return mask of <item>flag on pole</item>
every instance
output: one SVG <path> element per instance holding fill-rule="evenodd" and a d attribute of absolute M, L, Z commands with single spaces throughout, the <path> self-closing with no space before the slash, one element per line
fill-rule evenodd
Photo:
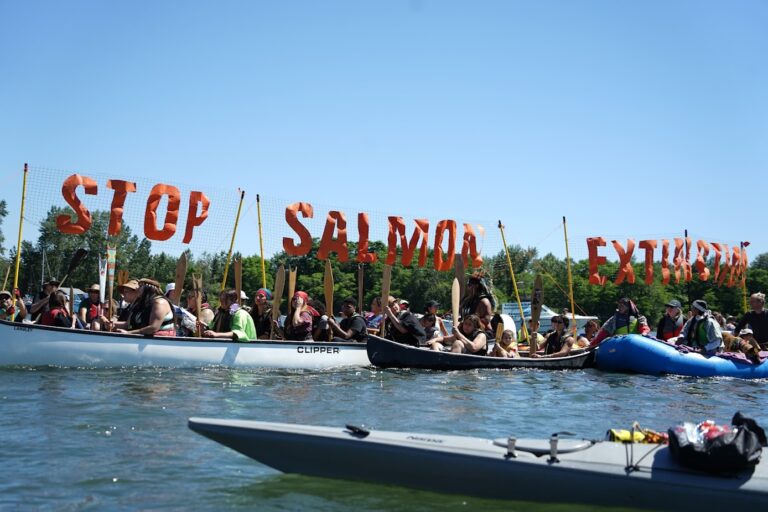
<path fill-rule="evenodd" d="M 107 260 L 100 255 L 99 256 L 99 273 L 100 295 L 100 302 L 101 304 L 105 303 L 106 288 L 107 274 Z"/>

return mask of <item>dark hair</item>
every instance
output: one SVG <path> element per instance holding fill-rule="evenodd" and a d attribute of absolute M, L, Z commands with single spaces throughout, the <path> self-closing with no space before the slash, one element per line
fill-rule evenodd
<path fill-rule="evenodd" d="M 324 303 L 318 300 L 314 299 L 310 299 L 307 305 L 312 307 L 322 315 L 326 313 L 326 308 Z"/>
<path fill-rule="evenodd" d="M 238 290 L 232 289 L 227 289 L 221 292 L 220 297 L 222 296 L 226 297 L 229 302 L 233 304 L 240 302 L 240 296 L 237 291 Z"/>
<path fill-rule="evenodd" d="M 470 314 L 460 320 L 463 325 L 464 321 L 468 320 L 472 322 L 474 329 L 476 330 L 480 328 L 480 319 L 478 315 L 474 314 Z"/>
<path fill-rule="evenodd" d="M 565 328 L 569 327 L 569 320 L 567 316 L 561 315 L 556 315 L 551 318 L 551 321 L 554 321 L 556 319 L 560 319 L 562 322 Z"/>
<path fill-rule="evenodd" d="M 355 298 L 349 297 L 345 299 L 344 299 L 342 303 L 343 304 L 350 304 L 354 307 L 356 308 L 358 305 L 357 301 Z"/>
<path fill-rule="evenodd" d="M 68 299 L 67 295 L 61 291 L 57 291 L 49 295 L 48 302 L 49 308 L 52 309 L 63 307 L 66 303 Z"/>
<path fill-rule="evenodd" d="M 430 313 L 423 315 L 421 319 L 424 320 L 429 321 L 436 322 L 436 315 L 434 314 L 428 314 Z"/>
<path fill-rule="evenodd" d="M 586 326 L 592 326 L 596 328 L 598 328 L 600 327 L 597 321 L 593 320 L 590 320 L 586 322 L 585 327 L 586 329 Z"/>

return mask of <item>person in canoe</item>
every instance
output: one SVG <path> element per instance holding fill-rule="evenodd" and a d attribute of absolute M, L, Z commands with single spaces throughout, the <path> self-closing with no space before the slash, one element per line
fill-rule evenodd
<path fill-rule="evenodd" d="M 260 288 L 254 295 L 254 305 L 250 312 L 252 318 L 256 329 L 258 339 L 269 339 L 271 331 L 272 319 L 272 306 L 271 302 L 273 297 L 271 291 L 265 288 Z"/>
<path fill-rule="evenodd" d="M 696 349 L 706 355 L 714 355 L 723 350 L 723 337 L 719 323 L 715 319 L 708 308 L 706 301 L 699 299 L 692 302 L 691 309 L 691 317 L 685 324 L 680 335 L 676 340 L 677 345 L 682 344 Z"/>
<path fill-rule="evenodd" d="M 0 320 L 3 320 L 20 323 L 26 318 L 27 312 L 26 307 L 23 300 L 20 299 L 18 289 L 14 290 L 16 296 L 15 300 L 9 291 L 4 290 L 0 292 Z"/>
<path fill-rule="evenodd" d="M 357 303 L 356 299 L 349 297 L 342 302 L 342 313 L 344 317 L 338 324 L 333 316 L 328 316 L 328 324 L 334 335 L 333 341 L 342 342 L 354 341 L 364 343 L 367 341 L 367 328 L 364 318 L 356 312 Z"/>
<path fill-rule="evenodd" d="M 39 322 L 40 325 L 51 326 L 66 328 L 72 328 L 72 318 L 69 309 L 67 308 L 68 298 L 64 292 L 57 290 L 48 297 L 48 304 L 47 308 L 41 308 L 42 312 Z"/>
<path fill-rule="evenodd" d="M 548 358 L 563 357 L 569 355 L 575 341 L 573 335 L 566 331 L 569 325 L 569 319 L 563 315 L 558 315 L 551 318 L 551 322 L 553 330 L 547 334 L 543 343 L 543 347 L 539 345 L 539 350 L 543 350 L 545 355 L 534 354 L 530 354 L 530 357 L 544 357 Z"/>
<path fill-rule="evenodd" d="M 425 307 L 424 316 L 430 315 L 430 314 L 435 316 L 435 326 L 436 328 L 442 336 L 446 336 L 449 334 L 442 319 L 438 314 L 438 309 L 440 305 L 438 301 L 432 300 L 426 301 Z"/>
<path fill-rule="evenodd" d="M 220 308 L 213 320 L 206 330 L 202 333 L 205 338 L 229 339 L 234 341 L 243 342 L 253 341 L 257 339 L 256 331 L 253 320 L 248 312 L 240 307 L 239 301 L 240 297 L 237 290 L 231 289 L 221 291 L 220 298 Z"/>
<path fill-rule="evenodd" d="M 98 331 L 103 327 L 100 319 L 103 311 L 107 308 L 101 303 L 100 294 L 100 284 L 93 284 L 87 291 L 88 296 L 80 302 L 78 313 L 79 319 L 86 329 Z"/>
<path fill-rule="evenodd" d="M 426 343 L 426 333 L 419 320 L 413 313 L 407 310 L 401 311 L 399 307 L 398 302 L 394 297 L 390 296 L 388 301 L 388 305 L 384 310 L 386 317 L 387 326 L 386 327 L 387 337 L 399 343 L 418 347 Z"/>
<path fill-rule="evenodd" d="M 380 331 L 381 323 L 385 317 L 381 305 L 381 297 L 376 296 L 372 301 L 371 306 L 371 311 L 365 313 L 364 317 L 367 327 L 370 333 L 376 334 Z"/>
<path fill-rule="evenodd" d="M 650 332 L 646 317 L 641 315 L 633 301 L 626 297 L 618 300 L 615 314 L 604 323 L 600 330 L 588 346 L 593 347 L 598 345 L 605 339 L 612 336 L 626 334 L 638 334 L 645 335 Z"/>
<path fill-rule="evenodd" d="M 527 327 L 526 334 L 521 336 L 518 340 L 518 345 L 522 344 L 530 346 L 530 342 L 529 337 L 533 337 L 537 343 L 537 347 L 541 347 L 545 339 L 543 335 L 538 332 L 541 324 L 537 321 L 534 323 L 532 319 L 528 317 L 527 322 Z"/>
<path fill-rule="evenodd" d="M 431 340 L 435 338 L 443 336 L 436 324 L 437 320 L 436 315 L 429 313 L 425 313 L 419 320 L 420 324 L 421 324 L 425 331 L 427 343 Z"/>
<path fill-rule="evenodd" d="M 755 293 L 750 296 L 749 303 L 751 310 L 743 315 L 743 316 L 737 323 L 733 332 L 739 333 L 742 329 L 749 327 L 753 332 L 754 337 L 760 345 L 761 349 L 768 350 L 768 310 L 765 309 L 765 293 Z"/>
<path fill-rule="evenodd" d="M 283 339 L 294 341 L 313 341 L 313 317 L 320 316 L 316 309 L 309 305 L 309 297 L 307 293 L 303 291 L 296 291 L 292 299 L 293 310 L 291 315 L 286 318 L 282 331 Z M 279 330 L 279 325 L 275 327 Z"/>
<path fill-rule="evenodd" d="M 487 356 L 488 334 L 482 327 L 481 319 L 476 315 L 472 314 L 463 318 L 458 326 L 454 326 L 452 335 L 445 337 L 436 338 L 430 341 L 430 349 L 438 351 L 443 351 L 446 347 L 450 347 L 450 351 L 454 353 L 461 353 Z"/>
<path fill-rule="evenodd" d="M 43 313 L 47 311 L 49 307 L 49 297 L 57 291 L 60 283 L 57 279 L 52 279 L 43 284 L 43 290 L 38 294 L 35 302 L 30 307 L 30 312 L 33 322 L 39 321 Z"/>
<path fill-rule="evenodd" d="M 495 344 L 489 355 L 493 357 L 499 357 L 514 358 L 519 357 L 516 338 L 512 330 L 504 330 L 500 342 Z"/>
<path fill-rule="evenodd" d="M 656 331 L 656 338 L 666 341 L 679 336 L 683 328 L 685 321 L 682 311 L 682 304 L 677 300 L 670 300 L 665 306 L 665 313 L 659 321 Z"/>
<path fill-rule="evenodd" d="M 576 344 L 577 348 L 584 348 L 588 347 L 591 341 L 593 340 L 600 328 L 600 325 L 594 320 L 590 320 L 586 322 L 583 332 L 579 334 Z"/>
<path fill-rule="evenodd" d="M 460 307 L 460 317 L 464 318 L 470 315 L 476 315 L 479 319 L 484 330 L 489 330 L 496 306 L 496 301 L 491 290 L 491 287 L 485 274 L 481 272 L 475 272 L 468 278 L 466 286 L 466 295 Z M 496 333 L 490 333 L 491 336 Z"/>
<path fill-rule="evenodd" d="M 123 298 L 118 309 L 117 318 L 117 322 L 126 322 L 130 316 L 132 310 L 137 300 L 140 286 L 137 280 L 132 279 L 117 287 L 117 291 L 121 294 Z M 103 326 L 109 331 L 108 323 L 102 315 L 101 321 Z"/>
<path fill-rule="evenodd" d="M 127 320 L 123 322 L 116 322 L 110 326 L 120 333 L 170 337 L 176 336 L 176 330 L 174 320 L 173 307 L 169 300 L 165 297 L 158 282 L 152 279 L 145 278 L 138 280 L 139 288 L 135 304 L 132 308 Z"/>

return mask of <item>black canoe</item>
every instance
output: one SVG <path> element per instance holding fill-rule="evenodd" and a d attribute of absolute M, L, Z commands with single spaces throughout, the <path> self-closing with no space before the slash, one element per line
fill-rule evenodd
<path fill-rule="evenodd" d="M 595 354 L 591 351 L 586 351 L 559 358 L 502 358 L 445 352 L 439 352 L 423 348 L 418 348 L 402 344 L 375 336 L 369 334 L 367 344 L 367 353 L 372 364 L 381 368 L 402 368 L 446 370 L 528 368 L 552 370 L 590 368 L 593 364 Z"/>

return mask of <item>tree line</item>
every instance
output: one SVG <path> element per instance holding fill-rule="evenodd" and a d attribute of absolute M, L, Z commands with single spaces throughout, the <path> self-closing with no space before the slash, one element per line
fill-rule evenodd
<path fill-rule="evenodd" d="M 56 217 L 72 210 L 52 206 L 40 225 L 37 242 L 23 241 L 19 287 L 25 293 L 36 294 L 43 280 L 63 277 L 71 257 L 78 248 L 88 249 L 89 253 L 68 279 L 68 283 L 83 289 L 98 280 L 98 255 L 105 253 L 108 240 L 117 249 L 117 270 L 127 270 L 131 278 L 150 277 L 164 283 L 174 282 L 177 257 L 152 251 L 152 242 L 136 235 L 126 224 L 119 236 L 107 239 L 108 211 L 94 211 L 92 229 L 81 235 L 64 235 L 56 228 Z M 613 313 L 617 299 L 626 296 L 633 299 L 653 325 L 663 313 L 665 303 L 675 298 L 685 304 L 699 298 L 705 299 L 711 308 L 726 314 L 742 314 L 743 298 L 741 287 L 721 287 L 695 279 L 690 282 L 663 286 L 658 279 L 651 286 L 643 283 L 616 285 L 609 281 L 604 287 L 588 284 L 588 260 L 571 261 L 576 313 L 594 315 L 605 321 Z M 544 303 L 556 310 L 570 309 L 566 261 L 550 253 L 540 257 L 536 248 L 511 245 L 509 251 L 522 300 L 530 296 L 536 274 L 542 274 L 544 281 Z M 392 271 L 391 294 L 409 300 L 413 310 L 420 312 L 427 300 L 438 300 L 443 311 L 449 308 L 453 272 L 438 272 L 430 268 L 406 267 L 397 264 Z M 316 257 L 320 242 L 316 238 L 309 254 L 298 258 L 281 252 L 265 261 L 267 288 L 272 288 L 275 274 L 279 266 L 294 267 L 298 270 L 297 288 L 318 299 L 323 299 L 324 262 Z M 192 273 L 200 274 L 213 304 L 220 289 L 226 263 L 226 252 L 194 254 L 187 250 L 188 265 L 186 288 L 190 287 Z M 516 301 L 505 253 L 502 249 L 497 255 L 485 256 L 483 270 L 490 280 L 499 303 Z M 334 296 L 339 304 L 345 297 L 358 297 L 358 263 L 354 261 L 342 263 L 331 254 L 335 283 Z M 382 260 L 387 248 L 383 242 L 371 242 L 370 250 L 381 255 L 378 262 L 365 265 L 363 282 L 365 307 L 381 293 L 383 266 Z M 234 254 L 242 260 L 243 273 L 242 287 L 250 297 L 262 285 L 261 257 Z M 751 291 L 768 291 L 768 252 L 753 258 L 747 277 L 747 289 Z M 4 251 L 0 230 L 0 256 L 9 255 L 0 266 L 3 275 L 15 257 L 15 250 Z M 614 275 L 618 269 L 618 262 L 608 262 L 600 271 L 606 275 Z M 643 274 L 643 263 L 636 263 L 635 271 L 640 280 Z M 7 213 L 4 202 L 0 202 L 0 224 Z M 227 286 L 234 287 L 234 275 L 230 268 Z M 351 253 L 355 253 L 357 243 L 349 242 Z M 661 276 L 660 264 L 656 264 L 655 275 Z"/>

